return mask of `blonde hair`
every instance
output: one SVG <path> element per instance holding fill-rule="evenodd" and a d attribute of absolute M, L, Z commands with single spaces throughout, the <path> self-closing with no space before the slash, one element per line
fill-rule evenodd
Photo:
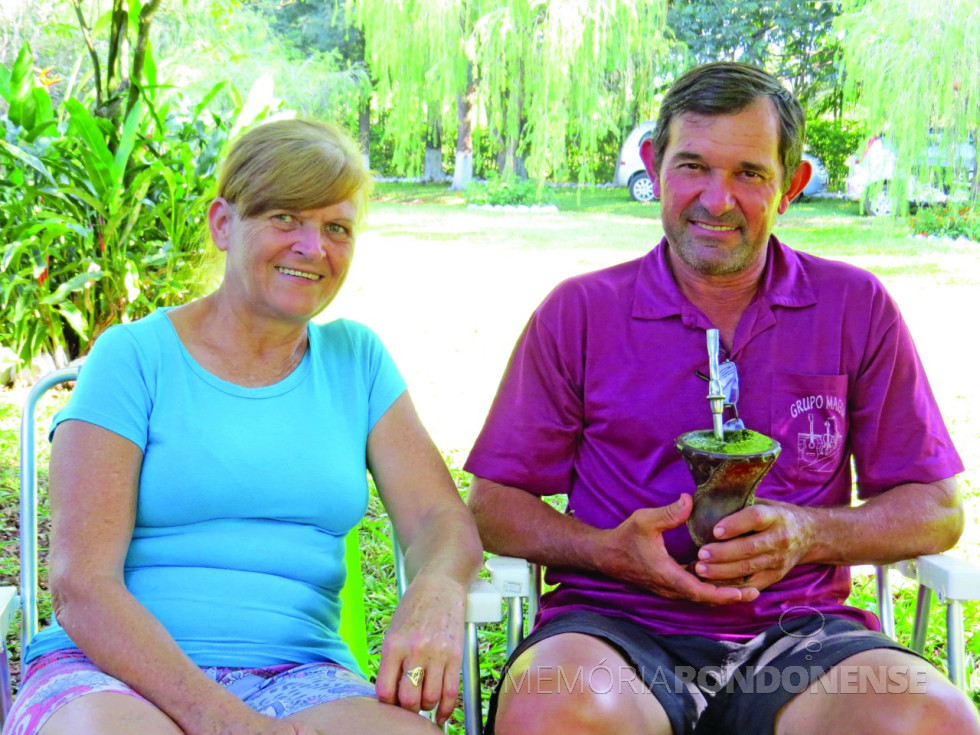
<path fill-rule="evenodd" d="M 345 130 L 336 125 L 310 120 L 290 119 L 265 123 L 246 132 L 235 141 L 221 169 L 218 184 L 218 195 L 235 206 L 240 217 L 252 217 L 274 209 L 301 210 L 317 209 L 350 199 L 356 206 L 358 219 L 363 218 L 373 179 L 356 144 Z"/>

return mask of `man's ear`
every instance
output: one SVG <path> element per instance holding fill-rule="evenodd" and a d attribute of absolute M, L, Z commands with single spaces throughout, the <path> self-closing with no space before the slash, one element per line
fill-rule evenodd
<path fill-rule="evenodd" d="M 652 184 L 654 198 L 660 198 L 661 194 L 661 189 L 659 176 L 656 166 L 656 153 L 654 143 L 652 137 L 648 136 L 641 141 L 640 146 L 639 153 Z"/>
<path fill-rule="evenodd" d="M 812 176 L 812 168 L 811 163 L 805 160 L 801 160 L 790 182 L 789 188 L 785 192 L 780 201 L 778 212 L 782 215 L 787 210 L 789 205 L 804 189 Z"/>

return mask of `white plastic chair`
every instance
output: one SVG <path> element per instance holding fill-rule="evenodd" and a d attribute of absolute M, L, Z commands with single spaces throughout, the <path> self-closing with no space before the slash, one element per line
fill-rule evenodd
<path fill-rule="evenodd" d="M 20 612 L 20 649 L 22 653 L 38 628 L 38 553 L 36 431 L 36 410 L 41 398 L 53 387 L 76 380 L 79 367 L 68 367 L 45 375 L 31 389 L 26 400 L 21 420 L 20 443 L 20 587 L 0 586 L 0 669 L 0 726 L 4 724 L 12 703 L 12 684 L 6 644 L 15 613 Z M 471 585 L 468 592 L 465 620 L 465 642 L 462 673 L 465 727 L 466 735 L 482 735 L 482 704 L 481 700 L 477 634 L 477 625 L 502 621 L 502 598 L 488 581 L 480 579 Z M 399 546 L 394 542 L 399 598 L 405 589 L 404 561 Z M 359 624 L 365 625 L 363 617 Z"/>
<path fill-rule="evenodd" d="M 895 623 L 890 584 L 890 570 L 895 568 L 906 577 L 918 583 L 916 611 L 910 648 L 921 654 L 924 650 L 933 596 L 945 607 L 947 646 L 947 673 L 951 681 L 962 690 L 967 689 L 964 623 L 962 605 L 963 601 L 980 600 L 980 568 L 961 559 L 944 554 L 922 556 L 893 565 L 876 567 L 878 610 L 883 632 L 895 638 Z"/>

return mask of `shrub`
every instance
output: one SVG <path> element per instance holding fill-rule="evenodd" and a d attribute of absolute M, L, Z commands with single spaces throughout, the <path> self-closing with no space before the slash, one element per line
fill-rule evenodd
<path fill-rule="evenodd" d="M 848 170 L 846 162 L 847 158 L 862 148 L 868 136 L 863 124 L 850 121 L 831 121 L 820 119 L 807 119 L 806 138 L 808 151 L 821 160 L 829 175 L 828 190 L 838 191 L 843 190 Z"/>
<path fill-rule="evenodd" d="M 231 118 L 205 109 L 224 86 L 219 83 L 198 106 L 188 106 L 178 92 L 159 100 L 145 88 L 140 101 L 122 121 L 95 116 L 79 99 L 69 98 L 55 110 L 45 88 L 35 85 L 30 50 L 25 46 L 12 70 L 0 69 L 0 92 L 10 105 L 6 116 L 0 116 L 5 135 L 0 144 L 0 271 L 4 275 L 0 287 L 0 344 L 12 349 L 24 365 L 45 352 L 61 362 L 84 353 L 93 339 L 110 324 L 135 320 L 159 307 L 183 303 L 198 289 L 206 210 L 211 196 L 216 163 L 232 128 Z"/>
<path fill-rule="evenodd" d="M 980 242 L 980 208 L 963 204 L 939 204 L 927 206 L 920 206 L 914 214 L 909 217 L 909 226 L 912 233 L 920 235 L 932 235 L 953 238 L 965 237 L 971 240 Z"/>
<path fill-rule="evenodd" d="M 517 180 L 509 181 L 500 177 L 497 173 L 492 171 L 487 173 L 487 178 L 485 182 L 473 182 L 465 189 L 464 196 L 469 203 L 480 205 L 526 205 L 544 203 L 544 192 L 539 192 L 537 183 L 531 180 Z"/>

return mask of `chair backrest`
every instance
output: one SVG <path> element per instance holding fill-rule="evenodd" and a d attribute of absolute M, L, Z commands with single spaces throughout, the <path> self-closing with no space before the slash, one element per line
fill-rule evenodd
<path fill-rule="evenodd" d="M 30 390 L 23 409 L 20 436 L 20 587 L 17 599 L 21 622 L 20 639 L 21 655 L 38 629 L 38 594 L 39 584 L 38 539 L 37 424 L 37 408 L 42 397 L 54 387 L 73 381 L 77 378 L 80 368 L 72 366 L 46 374 Z M 362 571 L 358 531 L 356 527 L 347 536 L 345 550 L 347 580 L 340 594 L 342 604 L 341 609 L 340 635 L 347 643 L 362 670 L 368 674 L 368 657 Z"/>
<path fill-rule="evenodd" d="M 38 527 L 37 512 L 38 506 L 36 428 L 36 410 L 42 396 L 56 386 L 77 379 L 79 367 L 67 367 L 45 375 L 32 387 L 25 402 L 21 421 L 20 444 L 20 579 L 19 604 L 21 627 L 21 654 L 36 633 L 38 626 Z"/>

